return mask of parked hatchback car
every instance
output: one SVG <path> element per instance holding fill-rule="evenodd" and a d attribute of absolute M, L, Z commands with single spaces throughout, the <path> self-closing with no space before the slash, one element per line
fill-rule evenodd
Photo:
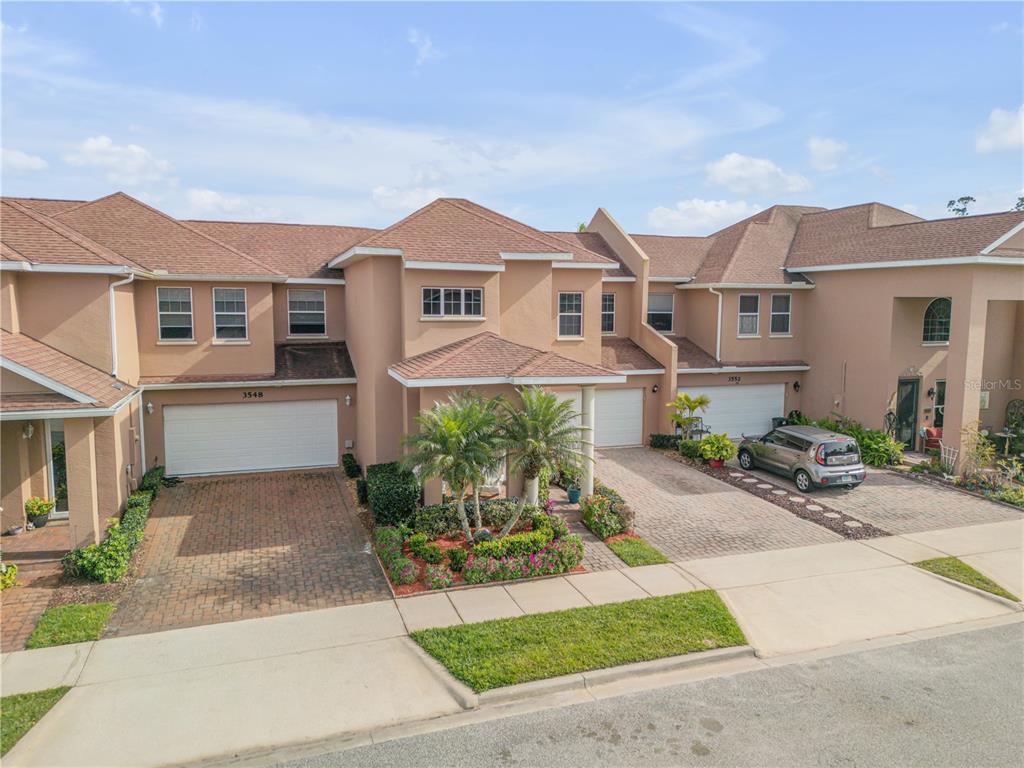
<path fill-rule="evenodd" d="M 816 427 L 802 426 L 781 426 L 760 437 L 744 437 L 739 446 L 738 457 L 741 467 L 748 470 L 758 467 L 792 478 L 800 492 L 807 493 L 817 488 L 840 486 L 852 488 L 863 482 L 866 474 L 856 439 Z"/>

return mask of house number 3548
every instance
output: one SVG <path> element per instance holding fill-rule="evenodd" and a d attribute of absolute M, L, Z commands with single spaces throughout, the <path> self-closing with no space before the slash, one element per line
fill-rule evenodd
<path fill-rule="evenodd" d="M 264 393 L 261 391 L 243 391 L 243 399 L 255 399 L 264 397 Z"/>

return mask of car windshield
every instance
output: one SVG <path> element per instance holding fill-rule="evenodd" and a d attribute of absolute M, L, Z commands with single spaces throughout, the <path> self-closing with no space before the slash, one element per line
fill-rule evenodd
<path fill-rule="evenodd" d="M 855 440 L 842 440 L 840 441 L 831 441 L 823 443 L 823 454 L 827 464 L 844 464 L 855 463 L 859 458 L 859 449 Z"/>

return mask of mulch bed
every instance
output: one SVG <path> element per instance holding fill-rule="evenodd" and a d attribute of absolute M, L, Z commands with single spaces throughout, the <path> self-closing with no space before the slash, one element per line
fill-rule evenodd
<path fill-rule="evenodd" d="M 1017 506 L 977 491 L 966 488 L 945 480 L 931 473 L 885 468 L 887 471 L 902 477 L 908 478 L 923 484 L 954 491 L 988 501 L 1024 514 L 1024 510 Z"/>
<path fill-rule="evenodd" d="M 790 501 L 791 497 L 797 495 L 788 491 L 784 494 L 773 493 L 774 490 L 786 490 L 774 485 L 770 488 L 758 488 L 757 485 L 770 483 L 740 469 L 731 467 L 713 468 L 705 464 L 692 461 L 670 449 L 658 449 L 664 454 L 681 463 L 694 468 L 720 481 L 745 491 L 777 506 L 803 519 L 826 528 L 848 539 L 867 539 L 892 535 L 886 531 L 826 505 L 809 495 L 798 495 L 806 502 L 800 503 Z M 820 506 L 821 510 L 809 510 L 808 505 Z M 757 482 L 743 482 L 747 478 L 754 478 Z M 835 514 L 839 517 L 827 517 L 825 513 Z M 850 527 L 846 522 L 852 522 L 858 524 Z"/>

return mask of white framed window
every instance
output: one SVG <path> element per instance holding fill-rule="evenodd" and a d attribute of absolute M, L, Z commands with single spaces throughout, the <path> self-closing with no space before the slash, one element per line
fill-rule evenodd
<path fill-rule="evenodd" d="M 225 288 L 213 287 L 214 316 L 214 339 L 224 341 L 247 341 L 247 309 L 246 288 Z"/>
<path fill-rule="evenodd" d="M 192 287 L 157 287 L 159 340 L 164 341 L 194 341 L 192 303 Z"/>
<path fill-rule="evenodd" d="M 583 294 L 579 292 L 558 292 L 558 337 L 583 337 Z"/>
<path fill-rule="evenodd" d="M 603 293 L 601 301 L 601 332 L 605 334 L 613 334 L 615 331 L 615 293 Z"/>
<path fill-rule="evenodd" d="M 772 294 L 771 299 L 770 328 L 770 334 L 776 336 L 786 336 L 791 335 L 791 294 Z"/>
<path fill-rule="evenodd" d="M 482 298 L 482 288 L 447 288 L 426 287 L 422 289 L 422 317 L 483 317 Z"/>
<path fill-rule="evenodd" d="M 738 320 L 738 336 L 745 336 L 756 337 L 759 333 L 759 295 L 755 294 L 741 294 L 739 297 Z"/>
<path fill-rule="evenodd" d="M 288 294 L 288 336 L 326 336 L 326 322 L 325 291 L 314 289 L 289 289 Z"/>
<path fill-rule="evenodd" d="M 674 294 L 662 293 L 651 293 L 648 297 L 647 323 L 656 330 L 662 333 L 671 333 L 674 327 L 673 316 Z"/>

